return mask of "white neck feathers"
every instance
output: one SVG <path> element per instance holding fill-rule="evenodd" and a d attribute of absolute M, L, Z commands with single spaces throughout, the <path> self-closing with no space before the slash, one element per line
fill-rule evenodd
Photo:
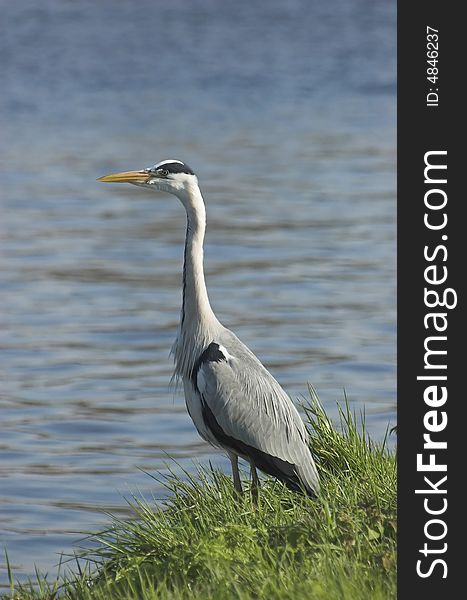
<path fill-rule="evenodd" d="M 206 227 L 206 212 L 204 202 L 198 186 L 194 185 L 190 189 L 179 196 L 187 211 L 187 230 L 185 243 L 183 277 L 183 295 L 180 325 L 177 339 L 172 350 L 175 358 L 175 376 L 190 377 L 195 362 L 199 355 L 210 342 L 217 331 L 222 327 L 212 311 L 209 300 L 205 282 L 203 262 L 203 245 Z"/>

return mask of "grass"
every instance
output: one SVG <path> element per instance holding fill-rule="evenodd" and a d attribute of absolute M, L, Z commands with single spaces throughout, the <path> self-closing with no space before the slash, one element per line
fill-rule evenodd
<path fill-rule="evenodd" d="M 314 501 L 290 491 L 278 482 L 268 478 L 263 483 L 257 508 L 253 505 L 249 492 L 239 499 L 234 495 L 231 478 L 218 471 L 202 468 L 182 479 L 173 474 L 163 479 L 170 493 L 162 506 L 135 496 L 129 501 L 134 516 L 130 519 L 112 518 L 108 529 L 91 537 L 94 549 L 83 551 L 80 571 L 60 573 L 51 581 L 41 574 L 27 585 L 15 584 L 10 572 L 10 592 L 2 598 L 21 600 L 72 600 L 251 599 L 382 600 L 396 597 L 396 466 L 394 453 L 389 451 L 385 440 L 380 444 L 373 443 L 366 435 L 363 416 L 358 419 L 351 411 L 347 402 L 339 409 L 340 423 L 336 428 L 319 404 L 314 390 L 310 388 L 310 399 L 304 406 L 310 432 L 312 449 L 321 475 L 322 489 L 319 499 Z"/>

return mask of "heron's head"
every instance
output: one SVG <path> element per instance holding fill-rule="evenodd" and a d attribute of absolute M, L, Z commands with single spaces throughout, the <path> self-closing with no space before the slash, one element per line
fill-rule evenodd
<path fill-rule="evenodd" d="M 160 162 L 151 167 L 139 170 L 121 172 L 108 175 L 99 178 L 98 181 L 107 182 L 124 183 L 128 183 L 156 191 L 167 192 L 175 195 L 182 199 L 191 190 L 198 185 L 197 177 L 188 165 L 178 160 L 172 159 L 168 159 Z"/>

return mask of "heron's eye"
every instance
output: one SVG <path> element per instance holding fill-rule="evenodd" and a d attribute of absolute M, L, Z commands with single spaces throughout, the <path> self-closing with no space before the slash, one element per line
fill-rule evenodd
<path fill-rule="evenodd" d="M 165 169 L 157 169 L 157 173 L 158 175 L 163 177 L 167 177 L 169 173 L 169 171 Z"/>

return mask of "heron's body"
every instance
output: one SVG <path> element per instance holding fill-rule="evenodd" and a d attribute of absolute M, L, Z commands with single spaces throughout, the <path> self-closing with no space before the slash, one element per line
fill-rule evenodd
<path fill-rule="evenodd" d="M 187 217 L 187 232 L 184 256 L 182 309 L 178 334 L 172 350 L 175 362 L 175 376 L 183 382 L 187 409 L 201 437 L 214 446 L 227 452 L 232 462 L 235 487 L 241 490 L 237 464 L 238 456 L 250 462 L 255 481 L 256 477 L 255 467 L 277 478 L 294 490 L 303 490 L 314 497 L 319 489 L 319 479 L 308 445 L 308 435 L 297 409 L 278 383 L 250 350 L 229 330 L 219 322 L 211 308 L 206 289 L 203 266 L 203 246 L 206 224 L 205 206 L 196 177 L 188 166 L 179 161 L 167 160 L 157 164 L 153 168 L 102 177 L 102 181 L 126 181 L 177 195 L 186 209 Z"/>

